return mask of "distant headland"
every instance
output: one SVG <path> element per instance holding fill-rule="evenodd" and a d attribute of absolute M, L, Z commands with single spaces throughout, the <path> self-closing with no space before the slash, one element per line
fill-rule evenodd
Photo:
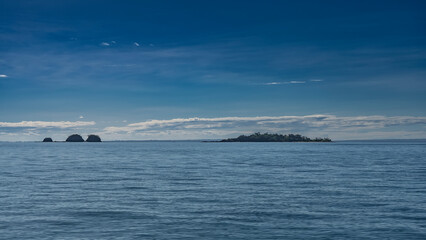
<path fill-rule="evenodd" d="M 292 134 L 284 135 L 280 134 L 262 133 L 258 132 L 248 136 L 242 135 L 236 138 L 232 138 L 224 139 L 218 142 L 330 142 L 333 141 L 329 138 L 316 138 L 312 139 L 301 135 L 299 134 Z"/>
<path fill-rule="evenodd" d="M 66 142 L 85 142 L 81 135 L 77 134 L 73 134 L 69 136 L 68 137 L 65 141 Z M 86 142 L 102 142 L 100 137 L 97 135 L 90 134 L 92 135 L 88 135 L 88 137 L 86 140 Z M 43 142 L 53 142 L 52 138 L 48 137 L 47 137 L 43 139 Z"/>

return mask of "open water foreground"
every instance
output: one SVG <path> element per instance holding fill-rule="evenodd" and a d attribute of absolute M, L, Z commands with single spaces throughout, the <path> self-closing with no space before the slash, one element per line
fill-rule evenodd
<path fill-rule="evenodd" d="M 0 239 L 426 239 L 426 141 L 363 141 L 357 142 L 310 143 L 228 143 L 172 142 L 31 143 L 0 143 Z"/>

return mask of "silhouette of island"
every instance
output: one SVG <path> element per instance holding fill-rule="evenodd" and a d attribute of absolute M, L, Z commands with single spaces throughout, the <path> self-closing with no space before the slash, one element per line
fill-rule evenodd
<path fill-rule="evenodd" d="M 97 135 L 89 135 L 86 141 L 87 142 L 101 142 L 101 138 Z"/>
<path fill-rule="evenodd" d="M 84 142 L 84 140 L 81 136 L 77 134 L 72 134 L 74 135 L 70 135 L 66 140 L 66 142 Z"/>
<path fill-rule="evenodd" d="M 43 139 L 43 142 L 53 142 L 52 138 L 48 137 L 47 137 Z"/>
<path fill-rule="evenodd" d="M 286 135 L 276 134 L 264 133 L 262 134 L 258 132 L 248 136 L 242 135 L 236 138 L 230 138 L 221 140 L 220 142 L 331 142 L 331 138 L 316 138 L 312 139 L 301 135 L 299 134 L 290 134 Z"/>

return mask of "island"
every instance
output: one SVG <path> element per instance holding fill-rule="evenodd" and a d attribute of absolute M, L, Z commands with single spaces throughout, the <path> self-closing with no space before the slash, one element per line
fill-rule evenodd
<path fill-rule="evenodd" d="M 93 135 L 89 135 L 86 141 L 87 142 L 101 142 L 101 138 L 97 135 L 95 135 L 91 134 Z"/>
<path fill-rule="evenodd" d="M 312 139 L 301 135 L 299 134 L 292 134 L 284 135 L 280 134 L 262 133 L 258 132 L 248 136 L 242 135 L 236 138 L 232 138 L 224 139 L 218 142 L 330 142 L 333 141 L 329 138 L 316 138 Z"/>
<path fill-rule="evenodd" d="M 48 137 L 47 137 L 43 139 L 43 142 L 53 142 L 52 138 Z"/>
<path fill-rule="evenodd" d="M 74 135 L 70 135 L 66 140 L 66 142 L 84 142 L 84 140 L 81 136 L 77 134 L 72 134 Z"/>

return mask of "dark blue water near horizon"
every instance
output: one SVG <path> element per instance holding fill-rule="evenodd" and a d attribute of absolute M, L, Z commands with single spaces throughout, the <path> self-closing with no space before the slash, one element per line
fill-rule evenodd
<path fill-rule="evenodd" d="M 169 142 L 38 143 L 0 143 L 0 239 L 426 239 L 426 141 L 386 141 L 358 142 L 311 143 L 227 143 Z"/>

